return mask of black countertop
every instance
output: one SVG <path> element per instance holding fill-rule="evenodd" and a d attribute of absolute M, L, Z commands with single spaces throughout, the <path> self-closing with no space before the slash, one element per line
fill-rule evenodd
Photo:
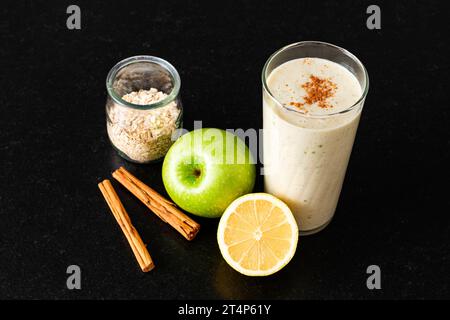
<path fill-rule="evenodd" d="M 2 46 L 0 57 L 2 63 L 0 133 L 1 168 L 0 175 L 0 298 L 84 299 L 89 298 L 209 299 L 414 298 L 450 298 L 450 238 L 448 182 L 449 144 L 448 132 L 449 118 L 447 80 L 449 71 L 446 12 L 439 1 L 377 1 L 382 11 L 382 30 L 368 30 L 365 26 L 369 1 L 294 1 L 290 3 L 282 1 L 224 1 L 220 4 L 208 1 L 126 1 L 95 4 L 91 1 L 76 1 L 82 12 L 82 30 L 67 30 L 66 23 L 68 2 L 20 1 L 2 5 L 0 20 Z M 260 73 L 267 57 L 281 46 L 301 40 L 322 40 L 347 48 L 362 60 L 369 72 L 371 84 L 334 221 L 325 230 L 314 236 L 301 237 L 296 255 L 288 266 L 272 277 L 254 278 L 242 276 L 230 268 L 222 258 L 216 242 L 217 220 L 196 219 L 202 224 L 202 230 L 193 242 L 189 242 L 151 213 L 115 182 L 116 188 L 141 236 L 149 247 L 157 268 L 147 274 L 141 272 L 127 243 L 100 194 L 96 184 L 122 165 L 160 192 L 166 194 L 161 179 L 161 164 L 137 165 L 122 160 L 109 144 L 105 128 L 105 75 L 115 63 L 128 56 L 146 54 L 163 57 L 176 66 L 181 76 L 185 128 L 192 129 L 194 120 L 202 120 L 204 126 L 224 128 L 260 128 L 262 124 L 261 86 Z M 66 289 L 66 267 L 73 264 L 80 266 L 82 273 L 82 290 Z M 382 274 L 382 290 L 367 290 L 366 267 L 379 264 Z M 255 191 L 262 191 L 262 177 L 258 177 Z"/>

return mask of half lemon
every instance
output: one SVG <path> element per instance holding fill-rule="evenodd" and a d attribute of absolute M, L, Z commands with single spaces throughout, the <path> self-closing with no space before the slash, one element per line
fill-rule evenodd
<path fill-rule="evenodd" d="M 253 276 L 265 276 L 270 275 L 280 270 L 291 260 L 295 253 L 298 240 L 298 228 L 294 216 L 286 204 L 277 198 L 267 193 L 252 193 L 238 198 L 230 204 L 223 214 L 219 223 L 217 238 L 220 250 L 227 263 L 233 268 L 244 275 Z"/>

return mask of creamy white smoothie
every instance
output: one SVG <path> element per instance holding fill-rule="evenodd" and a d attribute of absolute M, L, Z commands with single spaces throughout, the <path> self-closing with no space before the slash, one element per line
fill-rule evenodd
<path fill-rule="evenodd" d="M 330 221 L 336 208 L 360 117 L 361 107 L 352 107 L 362 96 L 362 88 L 355 76 L 343 66 L 328 60 L 317 58 L 299 58 L 283 63 L 274 69 L 267 77 L 268 92 L 264 92 L 263 102 L 264 176 L 265 191 L 276 196 L 285 201 L 295 215 L 300 231 L 305 233 L 318 231 Z"/>

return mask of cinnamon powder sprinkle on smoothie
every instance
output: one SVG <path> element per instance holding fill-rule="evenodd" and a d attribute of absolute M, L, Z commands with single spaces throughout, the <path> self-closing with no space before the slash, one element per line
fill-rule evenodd
<path fill-rule="evenodd" d="M 298 108 L 302 110 L 305 105 L 311 105 L 317 103 L 318 107 L 323 108 L 330 108 L 334 107 L 326 100 L 335 94 L 337 87 L 337 85 L 328 79 L 323 79 L 313 75 L 310 76 L 310 81 L 304 83 L 301 87 L 306 91 L 307 95 L 303 97 L 304 102 L 290 102 L 289 104 Z"/>

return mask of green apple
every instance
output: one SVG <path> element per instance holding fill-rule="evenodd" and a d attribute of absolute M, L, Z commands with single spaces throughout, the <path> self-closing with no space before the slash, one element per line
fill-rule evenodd
<path fill-rule="evenodd" d="M 199 216 L 212 218 L 221 216 L 230 203 L 237 198 L 252 191 L 255 181 L 256 170 L 253 158 L 249 149 L 241 139 L 232 133 L 220 129 L 210 128 L 204 128 L 192 131 L 180 137 L 171 147 L 165 157 L 162 169 L 163 182 L 168 194 L 177 205 L 186 211 Z"/>

